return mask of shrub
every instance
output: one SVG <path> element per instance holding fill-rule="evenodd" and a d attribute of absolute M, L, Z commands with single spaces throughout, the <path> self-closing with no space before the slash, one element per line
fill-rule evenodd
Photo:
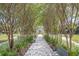
<path fill-rule="evenodd" d="M 56 38 L 50 37 L 47 35 L 45 35 L 45 38 L 47 42 L 53 46 L 57 46 L 58 40 Z"/>
<path fill-rule="evenodd" d="M 11 50 L 5 49 L 0 49 L 0 55 L 3 56 L 16 56 L 17 54 L 15 50 Z"/>
<path fill-rule="evenodd" d="M 51 38 L 51 42 L 53 46 L 57 46 L 58 40 L 54 38 Z"/>
<path fill-rule="evenodd" d="M 44 37 L 47 42 L 50 43 L 50 37 L 47 35 L 44 36 Z"/>
<path fill-rule="evenodd" d="M 19 42 L 17 41 L 15 45 L 16 48 L 22 48 L 27 47 L 28 44 L 33 42 L 33 37 L 31 36 L 27 37 L 24 37 L 20 39 L 19 38 Z"/>
<path fill-rule="evenodd" d="M 68 48 L 66 44 L 62 44 L 62 46 L 60 47 L 63 47 L 66 51 Z"/>
<path fill-rule="evenodd" d="M 68 51 L 68 55 L 71 56 L 78 56 L 79 54 L 79 47 L 75 46 L 73 46 L 71 51 Z M 66 50 L 67 50 L 67 46 L 64 44 L 61 46 Z"/>
<path fill-rule="evenodd" d="M 69 56 L 77 56 L 77 51 L 75 50 L 70 50 L 72 51 L 68 52 Z"/>
<path fill-rule="evenodd" d="M 69 49 L 65 43 L 63 43 L 61 47 L 63 47 L 67 52 L 68 50 L 68 55 L 71 56 L 75 56 L 79 55 L 79 47 L 73 45 L 72 50 L 70 52 Z"/>
<path fill-rule="evenodd" d="M 31 36 L 28 37 L 23 37 L 19 39 L 15 40 L 14 45 L 14 49 L 13 50 L 9 50 L 8 45 L 8 43 L 5 44 L 0 46 L 0 55 L 3 56 L 14 56 L 18 55 L 19 50 L 23 48 L 27 48 L 30 42 L 31 44 L 33 41 L 33 37 Z"/>

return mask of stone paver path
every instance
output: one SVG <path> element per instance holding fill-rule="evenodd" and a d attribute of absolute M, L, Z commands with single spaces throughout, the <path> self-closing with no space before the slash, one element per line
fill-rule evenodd
<path fill-rule="evenodd" d="M 35 41 L 28 50 L 25 54 L 25 56 L 58 56 L 57 52 L 55 52 L 50 48 L 48 44 L 43 37 L 43 35 L 39 34 L 41 35 L 38 35 Z"/>

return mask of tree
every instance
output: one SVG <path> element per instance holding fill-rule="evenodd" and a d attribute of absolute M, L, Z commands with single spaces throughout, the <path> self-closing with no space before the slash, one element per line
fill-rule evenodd
<path fill-rule="evenodd" d="M 65 19 L 66 21 L 67 19 L 66 12 L 67 4 L 57 4 L 56 6 L 57 16 L 59 20 L 59 31 L 61 39 L 61 43 L 62 41 L 62 34 L 64 34 L 66 38 L 67 48 L 69 48 L 68 39 L 68 35 L 66 31 Z"/>
<path fill-rule="evenodd" d="M 69 18 L 71 19 L 68 19 L 66 24 L 67 26 L 68 31 L 69 29 L 69 36 L 70 40 L 69 41 L 69 47 L 71 52 L 72 48 L 72 37 L 75 32 L 76 28 L 75 24 L 76 25 L 75 21 L 76 22 L 78 15 L 79 9 L 78 4 L 69 4 L 68 7 L 67 11 L 69 12 L 65 14 L 67 14 L 67 18 L 71 17 Z M 68 21 L 69 20 L 71 21 Z"/>
<path fill-rule="evenodd" d="M 44 27 L 47 34 L 48 36 L 49 34 L 52 35 L 53 39 L 56 39 L 54 41 L 56 42 L 55 46 L 57 46 L 58 42 L 58 37 L 59 33 L 58 35 L 59 31 L 59 21 L 57 16 L 56 5 L 57 4 L 48 4 L 46 5 L 47 7 L 46 11 L 45 9 L 44 22 Z M 53 43 L 52 42 L 52 44 L 53 44 Z"/>
<path fill-rule="evenodd" d="M 0 11 L 1 15 L 0 17 L 2 18 L 0 20 L 2 28 L 7 35 L 8 37 L 9 43 L 9 47 L 12 51 L 13 47 L 13 44 L 14 46 L 13 41 L 13 35 L 15 27 L 16 22 L 15 13 L 15 5 L 17 4 L 11 4 L 13 3 L 9 4 L 0 4 L 0 9 L 1 13 Z"/>

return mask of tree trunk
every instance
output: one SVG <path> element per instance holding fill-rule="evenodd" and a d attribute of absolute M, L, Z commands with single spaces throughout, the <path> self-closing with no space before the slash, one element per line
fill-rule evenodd
<path fill-rule="evenodd" d="M 14 44 L 13 37 L 13 32 L 9 32 L 8 35 L 8 41 L 9 39 L 8 43 L 9 41 L 9 47 L 11 51 L 13 48 L 13 42 Z"/>
<path fill-rule="evenodd" d="M 70 52 L 72 48 L 72 35 L 71 33 L 69 39 L 70 37 Z"/>
<path fill-rule="evenodd" d="M 65 34 L 67 46 L 68 51 L 69 49 L 69 45 L 68 40 L 68 36 L 69 35 Z"/>

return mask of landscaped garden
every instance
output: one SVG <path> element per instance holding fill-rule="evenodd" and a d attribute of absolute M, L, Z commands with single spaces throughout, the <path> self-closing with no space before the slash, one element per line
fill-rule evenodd
<path fill-rule="evenodd" d="M 79 4 L 73 4 L 71 3 L 65 4 L 66 3 L 62 4 L 63 3 L 55 4 L 57 3 L 53 4 L 28 4 L 22 3 L 24 4 L 12 3 L 5 3 L 3 4 L 4 3 L 0 4 L 0 56 L 23 56 L 30 55 L 34 54 L 47 56 L 48 54 L 48 56 L 53 54 L 53 56 L 55 56 L 54 52 L 58 53 L 57 54 L 57 55 L 62 56 L 79 56 L 79 28 L 78 30 L 79 26 Z M 52 52 L 53 53 L 49 52 L 52 48 Z M 29 52 L 27 54 L 27 51 L 31 51 Z M 46 53 L 47 51 L 47 55 Z M 35 51 L 32 51 L 33 50 Z"/>

